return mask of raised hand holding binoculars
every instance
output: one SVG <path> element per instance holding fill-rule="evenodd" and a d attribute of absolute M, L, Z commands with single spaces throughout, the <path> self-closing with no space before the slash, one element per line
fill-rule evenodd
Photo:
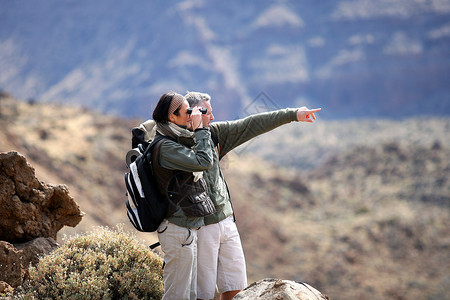
<path fill-rule="evenodd" d="M 206 114 L 207 112 L 207 108 L 200 108 L 199 110 L 202 114 Z M 187 114 L 191 114 L 193 110 L 193 108 L 188 108 L 187 110 Z"/>

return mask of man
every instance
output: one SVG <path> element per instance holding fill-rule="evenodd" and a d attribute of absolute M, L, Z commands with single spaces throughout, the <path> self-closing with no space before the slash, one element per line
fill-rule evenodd
<path fill-rule="evenodd" d="M 185 97 L 191 107 L 199 107 L 206 108 L 207 112 L 203 117 L 203 126 L 210 128 L 212 139 L 210 145 L 216 145 L 216 149 L 213 153 L 213 166 L 204 172 L 204 177 L 207 183 L 209 193 L 217 212 L 204 218 L 205 225 L 198 230 L 198 241 L 197 298 L 202 299 L 212 299 L 217 285 L 222 300 L 232 299 L 238 292 L 247 286 L 247 279 L 244 255 L 238 231 L 234 221 L 233 211 L 227 186 L 218 162 L 230 151 L 245 142 L 261 134 L 269 131 L 277 127 L 294 121 L 311 122 L 315 119 L 315 113 L 322 109 L 310 109 L 304 107 L 297 109 L 286 109 L 252 115 L 241 120 L 211 123 L 214 119 L 213 111 L 210 101 L 211 97 L 207 94 L 196 92 L 188 92 Z"/>

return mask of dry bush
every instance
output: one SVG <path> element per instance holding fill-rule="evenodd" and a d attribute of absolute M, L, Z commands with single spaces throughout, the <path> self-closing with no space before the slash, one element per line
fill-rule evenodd
<path fill-rule="evenodd" d="M 37 266 L 30 269 L 30 279 L 24 287 L 21 298 L 28 299 L 161 299 L 163 292 L 163 283 L 162 262 L 160 258 L 143 245 L 139 244 L 137 240 L 121 231 L 114 231 L 104 228 L 100 228 L 91 233 L 74 237 L 69 240 L 62 246 L 49 255 L 42 258 Z"/>

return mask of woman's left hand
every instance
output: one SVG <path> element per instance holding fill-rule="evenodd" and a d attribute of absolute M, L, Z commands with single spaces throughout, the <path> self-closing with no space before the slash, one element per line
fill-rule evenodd
<path fill-rule="evenodd" d="M 190 116 L 190 120 L 192 128 L 194 131 L 198 128 L 203 127 L 202 113 L 200 112 L 200 108 L 202 107 L 194 107 L 192 112 Z"/>

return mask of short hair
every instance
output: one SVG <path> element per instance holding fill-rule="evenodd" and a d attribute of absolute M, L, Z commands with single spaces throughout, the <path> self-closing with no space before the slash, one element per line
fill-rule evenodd
<path fill-rule="evenodd" d="M 201 102 L 209 101 L 211 100 L 211 96 L 210 95 L 206 93 L 194 92 L 188 92 L 185 96 L 185 97 L 188 102 L 190 107 L 198 106 L 198 105 L 203 103 Z"/>
<path fill-rule="evenodd" d="M 157 122 L 164 123 L 168 123 L 169 121 L 169 116 L 168 114 L 172 100 L 176 93 L 172 91 L 171 91 L 162 95 L 159 100 L 153 112 L 153 119 Z M 174 112 L 174 114 L 178 116 L 179 114 L 180 107 L 178 107 Z"/>

